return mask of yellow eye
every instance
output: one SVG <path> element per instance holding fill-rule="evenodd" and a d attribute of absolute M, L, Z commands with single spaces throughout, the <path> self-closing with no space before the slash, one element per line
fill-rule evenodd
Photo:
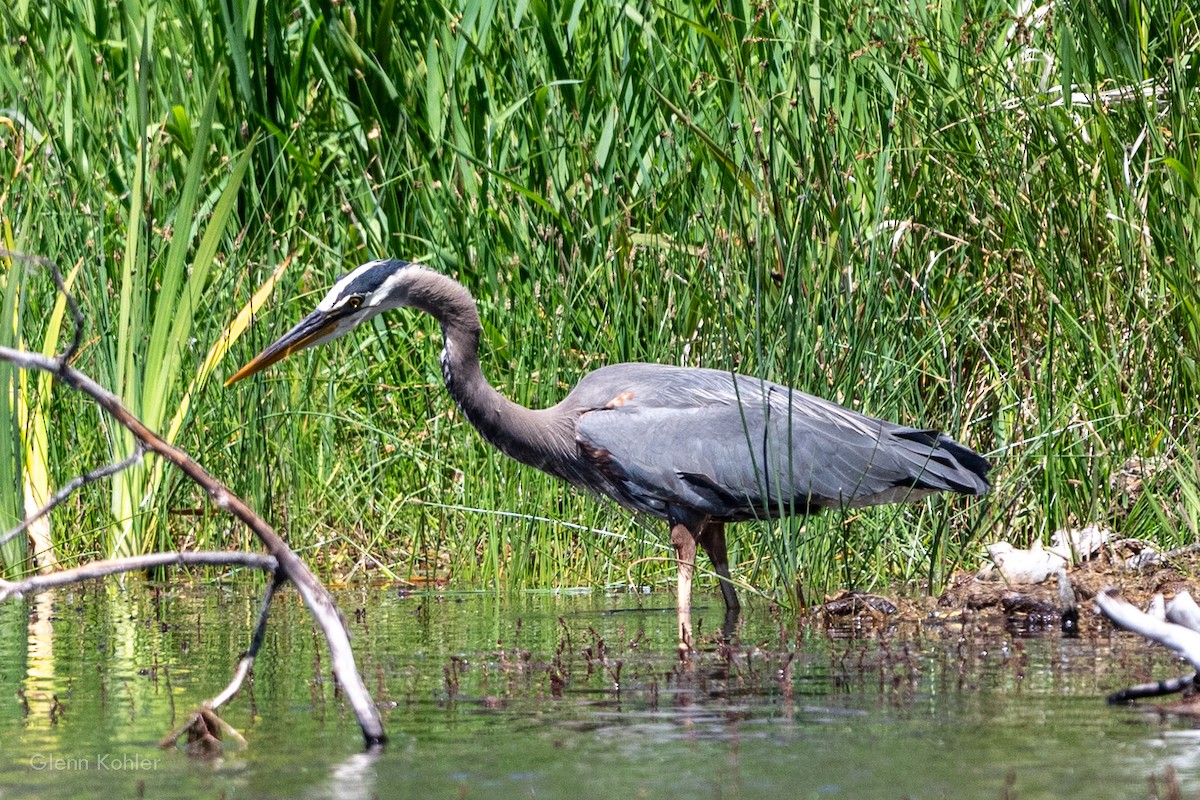
<path fill-rule="evenodd" d="M 347 306 L 351 309 L 358 309 L 362 304 L 362 297 L 358 296 L 353 296 L 347 300 Z"/>

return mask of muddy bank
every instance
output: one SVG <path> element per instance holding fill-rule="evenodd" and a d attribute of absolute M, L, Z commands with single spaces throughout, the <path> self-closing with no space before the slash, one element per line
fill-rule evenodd
<path fill-rule="evenodd" d="M 1054 578 L 1035 584 L 1009 583 L 998 576 L 990 580 L 980 579 L 975 572 L 961 572 L 940 596 L 919 598 L 895 594 L 873 594 L 846 592 L 812 609 L 811 614 L 819 620 L 834 622 L 850 619 L 896 619 L 925 620 L 963 615 L 994 617 L 995 621 L 1049 628 L 1060 626 L 1063 606 L 1058 583 Z M 1190 549 L 1161 557 L 1156 563 L 1138 568 L 1128 568 L 1126 560 L 1138 554 L 1124 548 L 1105 551 L 1096 557 L 1066 570 L 1079 612 L 1081 626 L 1099 623 L 1091 601 L 1101 590 L 1114 589 L 1133 604 L 1144 608 L 1155 594 L 1162 594 L 1169 598 L 1183 591 L 1196 592 L 1200 585 L 1200 552 Z"/>

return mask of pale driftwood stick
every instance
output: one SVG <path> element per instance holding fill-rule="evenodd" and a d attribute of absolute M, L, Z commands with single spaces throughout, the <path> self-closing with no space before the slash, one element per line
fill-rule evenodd
<path fill-rule="evenodd" d="M 264 640 L 270 607 L 274 594 L 281 584 L 281 580 L 278 576 L 268 586 L 263 598 L 256 626 L 249 649 L 243 653 L 235 670 L 234 676 L 226 688 L 219 694 L 203 705 L 214 711 L 234 696 L 240 689 L 249 671 Z"/>
<path fill-rule="evenodd" d="M 0 346 L 0 358 L 21 368 L 48 371 L 58 381 L 93 398 L 110 416 L 132 433 L 146 451 L 155 453 L 174 465 L 205 490 L 215 504 L 247 525 L 277 562 L 277 576 L 293 583 L 324 633 L 330 652 L 332 671 L 355 712 L 368 747 L 380 746 L 387 741 L 380 715 L 357 669 L 344 620 L 328 592 L 307 566 L 286 544 L 277 532 L 226 487 L 181 450 L 168 443 L 125 408 L 118 397 L 69 364 L 82 342 L 84 318 L 73 297 L 65 290 L 61 273 L 55 264 L 47 259 L 0 251 L 0 255 L 18 258 L 45 266 L 51 271 L 57 287 L 65 296 L 75 327 L 72 342 L 60 356 L 52 357 Z"/>
<path fill-rule="evenodd" d="M 1120 627 L 1139 634 L 1172 650 L 1188 661 L 1193 668 L 1200 670 L 1200 632 L 1193 631 L 1181 625 L 1162 620 L 1141 611 L 1111 591 L 1098 593 L 1094 599 L 1101 612 Z"/>
<path fill-rule="evenodd" d="M 1173 598 L 1166 606 L 1166 617 L 1169 622 L 1181 625 L 1195 631 L 1200 632 L 1200 608 L 1190 594 L 1184 591 Z"/>
<path fill-rule="evenodd" d="M 0 546 L 24 532 L 36 521 L 47 514 L 64 501 L 79 488 L 122 471 L 141 461 L 145 450 L 139 442 L 134 453 L 121 461 L 103 466 L 75 478 L 70 481 L 51 497 L 48 502 L 0 537 Z"/>
<path fill-rule="evenodd" d="M 1120 627 L 1140 634 L 1173 650 L 1190 663 L 1193 668 L 1200 670 L 1200 632 L 1141 611 L 1120 597 L 1115 590 L 1110 589 L 1096 595 L 1094 599 L 1101 612 Z M 1156 697 L 1183 691 L 1194 685 L 1196 676 L 1192 675 L 1129 687 L 1109 695 L 1108 702 L 1115 704 L 1124 703 L 1141 698 Z M 1151 604 L 1151 612 L 1156 611 L 1155 606 L 1162 607 L 1162 596 L 1157 594 Z"/>
<path fill-rule="evenodd" d="M 1141 611 L 1110 590 L 1097 594 L 1094 599 L 1101 612 L 1120 627 L 1142 635 L 1172 650 L 1188 661 L 1194 669 L 1200 670 L 1200 633 L 1180 625 L 1158 619 Z"/>
<path fill-rule="evenodd" d="M 238 566 L 252 568 L 274 573 L 277 569 L 277 560 L 272 556 L 263 554 L 232 551 L 172 551 L 96 561 L 77 567 L 43 575 L 30 576 L 18 581 L 0 580 L 0 601 L 36 593 L 57 587 L 130 571 L 146 570 L 166 566 Z"/>

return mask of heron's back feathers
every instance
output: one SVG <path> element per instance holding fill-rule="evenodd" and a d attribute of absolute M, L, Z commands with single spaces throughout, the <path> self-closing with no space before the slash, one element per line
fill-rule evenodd
<path fill-rule="evenodd" d="M 660 516 L 683 509 L 728 521 L 806 513 L 827 507 L 856 507 L 918 499 L 942 491 L 976 495 L 987 491 L 987 460 L 938 431 L 910 428 L 879 420 L 778 384 L 721 371 L 648 364 L 619 364 L 590 373 L 555 411 L 578 414 L 576 441 L 589 475 L 562 475 L 578 484 L 596 486 L 628 506 Z"/>

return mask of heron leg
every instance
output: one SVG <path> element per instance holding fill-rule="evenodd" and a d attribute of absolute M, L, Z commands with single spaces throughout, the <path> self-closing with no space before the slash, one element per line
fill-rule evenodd
<path fill-rule="evenodd" d="M 720 587 L 726 607 L 727 614 L 731 613 L 736 614 L 741 608 L 733 585 L 731 581 L 724 529 L 724 523 L 710 521 L 705 523 L 701 530 L 698 540 L 711 562 L 715 571 L 719 577 Z"/>
<path fill-rule="evenodd" d="M 677 613 L 679 641 L 679 650 L 681 658 L 685 658 L 692 648 L 692 632 L 690 608 L 691 589 L 694 572 L 697 547 L 698 529 L 694 532 L 693 527 L 683 522 L 671 522 L 671 542 L 676 552 L 678 571 L 677 598 Z"/>

